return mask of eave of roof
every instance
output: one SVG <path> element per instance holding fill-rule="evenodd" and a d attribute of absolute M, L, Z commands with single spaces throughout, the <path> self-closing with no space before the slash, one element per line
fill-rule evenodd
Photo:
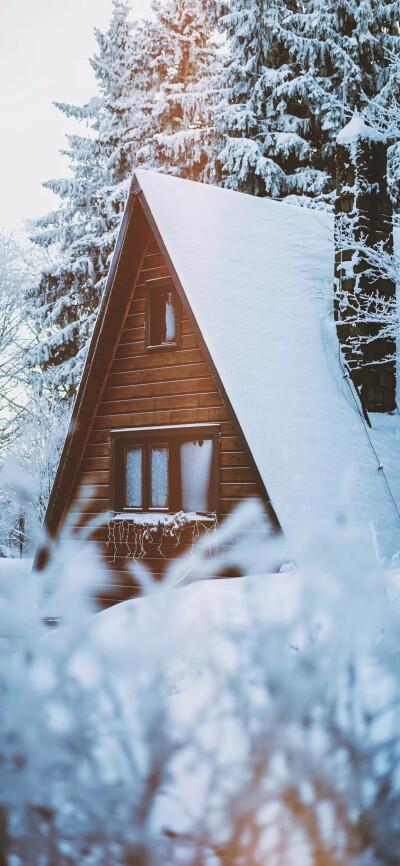
<path fill-rule="evenodd" d="M 139 186 L 134 176 L 125 209 L 106 285 L 99 309 L 84 368 L 82 378 L 73 407 L 70 423 L 49 500 L 44 523 L 46 530 L 51 538 L 56 535 L 65 514 L 71 492 L 78 470 L 90 429 L 101 394 L 101 389 L 112 361 L 112 354 L 123 325 L 124 315 L 132 289 L 132 273 L 139 273 L 149 234 L 149 227 L 138 198 Z"/>

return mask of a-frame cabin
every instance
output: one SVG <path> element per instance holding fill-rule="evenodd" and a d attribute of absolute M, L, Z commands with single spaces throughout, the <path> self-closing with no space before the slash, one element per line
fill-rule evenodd
<path fill-rule="evenodd" d="M 133 596 L 139 591 L 128 571 L 133 558 L 142 559 L 157 578 L 161 578 L 170 559 L 184 552 L 199 534 L 210 531 L 244 498 L 257 498 L 263 502 L 272 533 L 280 527 L 251 452 L 212 359 L 170 255 L 139 182 L 134 178 L 97 323 L 46 515 L 46 527 L 50 537 L 72 537 L 84 550 L 89 536 L 98 543 L 98 568 L 107 569 L 109 579 L 99 592 L 99 603 L 106 604 Z"/>
<path fill-rule="evenodd" d="M 100 592 L 102 605 L 136 594 L 129 571 L 133 557 L 141 557 L 160 578 L 170 558 L 183 551 L 197 533 L 209 531 L 240 502 L 254 496 L 263 503 L 271 532 L 282 531 L 298 557 L 307 556 L 326 530 L 347 518 L 351 524 L 364 526 L 387 561 L 400 549 L 400 463 L 397 458 L 398 413 L 369 411 L 368 429 L 357 392 L 344 377 L 333 311 L 334 242 L 333 216 L 148 171 L 138 171 L 134 176 L 110 272 L 47 511 L 46 528 L 51 539 L 75 534 L 76 543 L 84 545 L 79 529 L 99 540 L 99 564 L 113 584 Z M 36 557 L 39 568 L 46 558 L 45 549 Z"/>

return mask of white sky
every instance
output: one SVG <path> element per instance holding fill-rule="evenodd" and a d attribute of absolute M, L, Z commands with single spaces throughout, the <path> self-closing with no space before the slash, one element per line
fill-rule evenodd
<path fill-rule="evenodd" d="M 111 0 L 0 0 L 0 226 L 10 229 L 21 227 L 25 219 L 42 215 L 57 207 L 58 198 L 41 186 L 42 181 L 68 175 L 68 162 L 58 151 L 66 146 L 65 133 L 77 131 L 77 124 L 67 118 L 53 105 L 53 101 L 80 104 L 96 93 L 95 80 L 89 60 L 97 47 L 93 32 L 95 27 L 105 31 L 110 20 L 112 8 Z M 137 0 L 135 7 L 137 14 L 145 14 L 148 0 Z"/>

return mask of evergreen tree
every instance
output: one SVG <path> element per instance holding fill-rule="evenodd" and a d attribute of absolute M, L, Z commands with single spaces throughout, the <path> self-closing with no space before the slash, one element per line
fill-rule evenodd
<path fill-rule="evenodd" d="M 99 95 L 82 107 L 61 104 L 57 106 L 69 117 L 75 117 L 90 126 L 89 135 L 68 135 L 69 148 L 66 152 L 74 175 L 71 179 L 50 181 L 44 184 L 61 198 L 61 208 L 38 221 L 34 240 L 43 247 L 57 249 L 56 263 L 43 273 L 39 284 L 30 294 L 31 313 L 36 320 L 40 341 L 37 347 L 29 353 L 29 364 L 40 365 L 50 386 L 56 388 L 62 396 L 71 397 L 80 378 L 89 339 L 106 278 L 131 175 L 136 159 L 136 153 L 146 133 L 145 113 L 141 110 L 147 98 L 149 71 L 143 60 L 146 42 L 141 24 L 133 25 L 128 18 L 129 6 L 122 0 L 113 0 L 113 13 L 108 33 L 95 32 L 99 51 L 91 61 L 99 87 Z"/>
<path fill-rule="evenodd" d="M 153 111 L 155 133 L 148 141 L 146 156 L 159 170 L 195 180 L 215 180 L 211 173 L 213 162 L 211 157 L 214 140 L 212 110 L 216 97 L 211 84 L 212 80 L 217 80 L 217 71 L 220 67 L 215 39 L 215 23 L 207 13 L 201 0 L 154 0 L 155 25 L 153 29 L 154 59 L 156 70 L 156 96 Z"/>
<path fill-rule="evenodd" d="M 389 52 L 398 53 L 400 46 L 396 3 L 379 0 L 236 0 L 223 0 L 223 13 L 219 24 L 229 38 L 229 55 L 221 79 L 224 97 L 216 113 L 216 123 L 225 142 L 216 159 L 216 170 L 224 185 L 259 195 L 311 197 L 321 202 L 328 201 L 334 185 L 334 147 L 337 134 L 354 109 L 362 108 L 366 100 L 383 93 L 386 100 L 393 98 L 396 78 L 390 72 Z"/>

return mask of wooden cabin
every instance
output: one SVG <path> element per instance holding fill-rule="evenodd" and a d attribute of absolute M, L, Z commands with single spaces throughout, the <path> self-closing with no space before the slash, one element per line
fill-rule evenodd
<path fill-rule="evenodd" d="M 211 532 L 243 499 L 261 500 L 271 533 L 283 530 L 287 538 L 311 542 L 316 528 L 338 519 L 344 508 L 366 524 L 372 521 L 386 553 L 400 547 L 399 522 L 375 465 L 375 458 L 339 363 L 336 334 L 327 316 L 329 305 L 321 288 L 333 283 L 334 255 L 332 216 L 146 171 L 138 171 L 134 176 L 108 280 L 47 511 L 46 528 L 51 538 L 72 538 L 84 551 L 90 537 L 97 540 L 99 565 L 107 577 L 98 598 L 103 606 L 138 593 L 130 568 L 133 560 L 142 560 L 160 580 L 170 560 L 188 548 L 200 533 Z M 353 477 L 351 493 L 344 504 L 343 491 L 347 478 Z M 395 471 L 391 483 L 400 487 Z"/>
<path fill-rule="evenodd" d="M 46 515 L 46 528 L 52 537 L 72 538 L 84 548 L 88 541 L 87 527 L 93 527 L 89 538 L 97 540 L 100 567 L 109 571 L 109 586 L 101 590 L 100 603 L 106 604 L 135 595 L 137 588 L 128 571 L 133 558 L 143 560 L 157 578 L 161 578 L 170 559 L 182 553 L 202 533 L 211 531 L 243 498 L 258 498 L 264 504 L 271 531 L 277 531 L 279 525 L 253 457 L 175 269 L 172 259 L 135 177 L 123 223 L 71 423 Z"/>

